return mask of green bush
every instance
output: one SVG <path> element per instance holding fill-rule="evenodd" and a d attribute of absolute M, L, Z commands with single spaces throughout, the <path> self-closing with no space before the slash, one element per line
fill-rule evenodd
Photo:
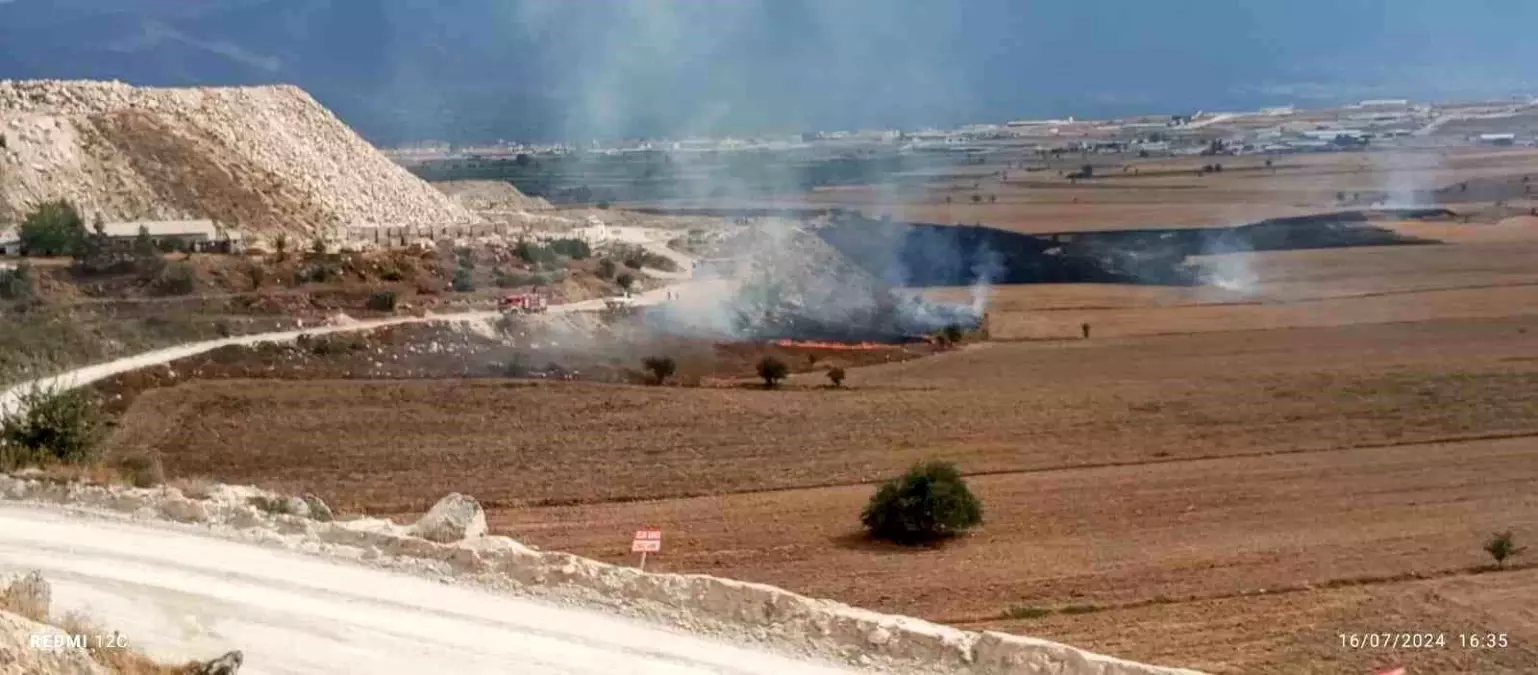
<path fill-rule="evenodd" d="M 915 465 L 902 476 L 882 484 L 860 515 L 862 524 L 872 537 L 904 545 L 918 545 L 954 536 L 982 522 L 982 511 L 980 503 L 967 487 L 960 473 L 952 463 L 932 461 Z"/>
<path fill-rule="evenodd" d="M 22 391 L 18 398 L 20 412 L 0 420 L 0 455 L 7 470 L 54 461 L 75 464 L 87 462 L 95 458 L 98 444 L 103 434 L 103 417 L 98 401 L 83 390 L 59 390 L 34 387 Z"/>
<path fill-rule="evenodd" d="M 1525 547 L 1515 547 L 1513 535 L 1511 531 L 1496 533 L 1484 544 L 1484 550 L 1489 554 L 1499 567 L 1503 567 L 1507 559 L 1523 552 Z"/>
<path fill-rule="evenodd" d="M 628 273 L 622 273 L 615 280 L 618 285 L 625 290 L 629 290 L 634 286 L 636 279 L 634 276 Z"/>
<path fill-rule="evenodd" d="M 784 361 L 772 356 L 765 356 L 757 363 L 757 373 L 764 381 L 766 388 L 775 388 L 789 373 L 789 367 Z"/>
<path fill-rule="evenodd" d="M 583 260 L 592 256 L 591 248 L 586 241 L 576 238 L 555 239 L 549 244 L 549 248 L 557 254 L 576 260 Z"/>
<path fill-rule="evenodd" d="M 652 374 L 653 378 L 652 382 L 656 385 L 660 385 L 664 383 L 668 377 L 672 376 L 676 371 L 676 362 L 670 357 L 649 357 L 643 360 L 643 367 Z"/>
<path fill-rule="evenodd" d="M 458 267 L 455 272 L 452 279 L 452 287 L 455 292 L 473 292 L 475 287 L 470 268 Z"/>
<path fill-rule="evenodd" d="M 196 270 L 187 262 L 177 262 L 164 267 L 151 283 L 152 290 L 159 295 L 187 295 L 193 293 L 196 288 Z"/>
<path fill-rule="evenodd" d="M 397 304 L 397 295 L 394 291 L 386 290 L 371 292 L 366 304 L 367 309 L 383 312 L 391 312 L 395 311 Z"/>
<path fill-rule="evenodd" d="M 64 199 L 42 203 L 25 218 L 19 229 L 18 235 L 22 246 L 29 255 L 56 256 L 71 255 L 82 249 L 87 235 L 85 222 L 73 205 Z"/>
<path fill-rule="evenodd" d="M 23 300 L 35 297 L 35 289 L 30 265 L 23 263 L 11 269 L 0 269 L 0 299 L 15 300 Z"/>
<path fill-rule="evenodd" d="M 964 336 L 964 332 L 960 325 L 955 323 L 952 323 L 945 326 L 942 333 L 946 341 L 951 344 L 959 344 L 962 340 Z"/>

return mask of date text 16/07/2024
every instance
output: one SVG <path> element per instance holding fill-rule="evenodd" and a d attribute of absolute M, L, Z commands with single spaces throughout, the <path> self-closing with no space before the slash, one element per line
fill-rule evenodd
<path fill-rule="evenodd" d="M 1432 649 L 1453 648 L 1476 649 L 1498 649 L 1507 647 L 1509 643 L 1508 635 L 1504 633 L 1461 633 L 1451 636 L 1445 633 L 1415 632 L 1382 632 L 1378 633 L 1338 633 L 1341 647 L 1349 649 Z"/>

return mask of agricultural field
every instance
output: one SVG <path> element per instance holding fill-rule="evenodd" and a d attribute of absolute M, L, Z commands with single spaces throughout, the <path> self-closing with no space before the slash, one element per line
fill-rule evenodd
<path fill-rule="evenodd" d="M 1022 156 L 937 174 L 920 188 L 895 191 L 871 186 L 820 187 L 805 197 L 808 204 L 862 209 L 874 217 L 889 213 L 895 220 L 951 224 L 979 224 L 1030 233 L 1169 227 L 1230 226 L 1276 217 L 1305 215 L 1347 206 L 1367 206 L 1351 198 L 1352 194 L 1427 192 L 1462 182 L 1538 175 L 1538 152 L 1528 149 L 1460 149 L 1294 155 L 1146 159 L 1117 155 L 1069 157 L 1045 163 Z M 1092 179 L 1072 181 L 1063 176 L 1087 164 L 1096 166 Z M 1525 211 L 1535 203 L 1518 191 L 1518 195 L 1488 199 L 1515 199 L 1510 205 Z M 1221 163 L 1223 171 L 1201 174 L 1202 166 Z M 1011 167 L 1011 160 L 1024 161 L 1032 170 Z M 1482 204 L 1463 204 L 1470 211 Z"/>
<path fill-rule="evenodd" d="M 149 389 L 133 399 L 110 442 L 116 453 L 155 448 L 168 472 L 320 495 L 344 513 L 399 516 L 421 513 L 446 491 L 470 493 L 486 505 L 492 530 L 538 546 L 626 564 L 630 531 L 649 525 L 664 530 L 665 547 L 647 569 L 721 575 L 972 628 L 1020 632 L 1133 659 L 1227 673 L 1363 673 L 1399 663 L 1417 672 L 1522 673 L 1538 662 L 1535 561 L 1520 555 L 1497 570 L 1481 547 L 1492 532 L 1511 530 L 1520 544 L 1538 538 L 1538 270 L 1538 220 L 1512 217 L 1495 222 L 1415 222 L 1390 226 L 1446 244 L 1223 255 L 1202 260 L 1235 280 L 1223 288 L 1045 284 L 989 288 L 989 339 L 913 358 L 852 357 L 846 387 L 830 388 L 820 370 L 837 361 L 802 366 L 778 391 L 753 386 L 748 352 L 730 358 L 732 376 L 702 387 L 500 378 L 316 375 L 299 380 L 240 373 Z M 941 546 L 913 550 L 872 543 L 860 532 L 858 513 L 878 483 L 929 457 L 954 461 L 985 507 L 982 528 Z M 1443 646 L 1426 649 L 1351 648 L 1340 635 L 1402 632 L 1443 634 Z M 1507 647 L 1469 648 L 1464 635 L 1506 633 Z M 960 299 L 973 289 L 931 289 L 932 297 Z M 635 362 L 670 342 L 618 357 Z"/>

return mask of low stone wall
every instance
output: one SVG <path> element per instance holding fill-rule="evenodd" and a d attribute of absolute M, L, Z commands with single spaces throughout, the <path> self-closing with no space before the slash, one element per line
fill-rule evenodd
<path fill-rule="evenodd" d="M 1194 671 L 1130 662 L 1039 639 L 993 632 L 966 631 L 909 617 L 877 613 L 828 600 L 809 598 L 775 587 L 701 575 L 647 573 L 558 552 L 544 552 L 502 536 L 483 536 L 484 516 L 475 500 L 452 494 L 434 510 L 436 521 L 408 526 L 381 519 L 317 520 L 310 515 L 330 516 L 313 498 L 299 499 L 239 486 L 209 486 L 193 498 L 174 488 L 141 489 L 56 483 L 25 474 L 0 477 L 0 498 L 114 512 L 138 519 L 160 519 L 201 525 L 222 536 L 478 584 L 511 593 L 591 606 L 735 640 L 769 645 L 775 649 L 887 671 L 907 673 L 1102 675 L 1200 675 Z M 420 530 L 446 540 L 445 529 L 459 528 L 463 538 L 443 544 L 413 535 Z"/>

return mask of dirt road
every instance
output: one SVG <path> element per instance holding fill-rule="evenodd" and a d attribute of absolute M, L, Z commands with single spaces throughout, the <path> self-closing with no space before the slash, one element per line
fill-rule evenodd
<path fill-rule="evenodd" d="M 499 673 L 834 674 L 854 671 L 747 649 L 609 615 L 437 583 L 426 579 L 213 538 L 175 527 L 71 514 L 46 507 L 0 504 L 0 571 L 39 569 L 53 586 L 55 613 L 80 609 L 103 625 L 125 632 L 136 647 L 157 658 L 175 662 L 191 657 L 210 658 L 231 649 L 243 649 L 248 673 Z"/>
<path fill-rule="evenodd" d="M 66 390 L 92 383 L 119 374 L 168 363 L 228 346 L 280 342 L 292 342 L 302 335 L 318 335 L 369 330 L 389 326 L 414 323 L 490 321 L 498 316 L 497 311 L 471 311 L 418 317 L 412 316 L 356 321 L 277 332 L 255 334 L 189 343 L 73 370 L 54 376 L 21 383 L 0 393 L 0 418 L 16 412 L 22 394 L 35 388 L 45 390 Z M 666 301 L 670 292 L 690 286 L 685 282 L 655 289 L 633 296 L 632 305 L 653 305 Z M 554 305 L 547 310 L 552 314 L 599 311 L 605 308 L 605 299 L 599 299 Z"/>

